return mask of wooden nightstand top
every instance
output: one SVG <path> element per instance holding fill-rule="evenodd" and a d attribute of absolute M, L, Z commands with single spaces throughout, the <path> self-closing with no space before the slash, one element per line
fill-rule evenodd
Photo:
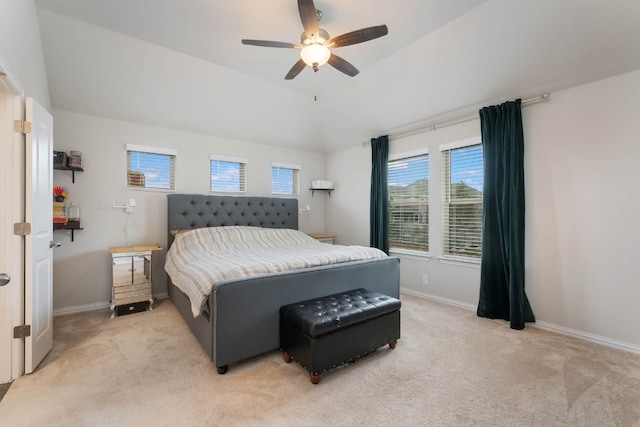
<path fill-rule="evenodd" d="M 332 239 L 337 237 L 336 235 L 332 235 L 326 234 L 317 233 L 315 234 L 309 234 L 309 236 L 314 238 L 317 239 Z"/>
<path fill-rule="evenodd" d="M 157 244 L 143 245 L 136 245 L 126 246 L 110 247 L 109 252 L 113 254 L 116 253 L 120 253 L 139 252 L 159 250 L 164 249 L 160 245 L 156 243 Z"/>

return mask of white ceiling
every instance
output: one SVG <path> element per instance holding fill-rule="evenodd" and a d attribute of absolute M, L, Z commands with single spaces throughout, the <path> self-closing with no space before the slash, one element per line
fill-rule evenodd
<path fill-rule="evenodd" d="M 337 49 L 336 53 L 356 66 L 361 74 L 351 78 L 325 64 L 316 74 L 308 67 L 290 82 L 283 77 L 298 59 L 299 50 L 266 48 L 241 45 L 242 37 L 298 43 L 302 29 L 295 0 L 38 0 L 41 31 L 53 108 L 223 137 L 314 151 L 332 151 L 354 146 L 382 134 L 400 132 L 442 118 L 508 99 L 538 95 L 640 68 L 640 0 L 409 0 L 315 0 L 315 6 L 323 12 L 321 26 L 333 36 L 364 27 L 386 24 L 390 30 L 387 36 L 361 44 Z"/>

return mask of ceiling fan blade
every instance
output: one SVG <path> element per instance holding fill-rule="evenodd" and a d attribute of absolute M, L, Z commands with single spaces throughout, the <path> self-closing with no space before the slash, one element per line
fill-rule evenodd
<path fill-rule="evenodd" d="M 342 58 L 332 53 L 328 61 L 329 64 L 338 70 L 346 74 L 351 77 L 356 76 L 360 71 L 350 63 Z"/>
<path fill-rule="evenodd" d="M 272 41 L 260 40 L 246 39 L 242 39 L 242 44 L 249 45 L 259 46 L 263 47 L 286 48 L 302 48 L 302 46 L 298 44 L 291 43 L 285 42 Z"/>
<path fill-rule="evenodd" d="M 285 80 L 290 80 L 294 78 L 304 69 L 306 65 L 302 59 L 299 59 L 289 71 L 285 77 Z"/>
<path fill-rule="evenodd" d="M 309 38 L 313 38 L 318 36 L 319 32 L 319 24 L 318 17 L 315 6 L 313 0 L 298 0 L 298 7 L 300 16 L 304 29 L 305 33 Z"/>
<path fill-rule="evenodd" d="M 374 26 L 357 30 L 334 37 L 327 41 L 326 46 L 330 48 L 333 47 L 342 47 L 360 43 L 384 36 L 388 34 L 388 29 L 386 25 L 381 25 L 377 26 Z"/>

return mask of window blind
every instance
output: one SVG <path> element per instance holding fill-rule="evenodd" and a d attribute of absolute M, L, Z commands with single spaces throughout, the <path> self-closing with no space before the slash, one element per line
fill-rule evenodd
<path fill-rule="evenodd" d="M 299 178 L 300 172 L 300 166 L 291 164 L 277 163 L 272 163 L 272 194 L 281 195 L 298 195 L 300 192 Z"/>
<path fill-rule="evenodd" d="M 462 146 L 451 148 L 442 148 L 443 176 L 443 254 L 448 255 L 475 258 L 480 258 L 481 254 L 483 192 L 483 169 L 482 146 L 475 137 L 472 145 Z"/>
<path fill-rule="evenodd" d="M 223 156 L 216 156 L 212 155 L 210 161 L 210 191 L 215 192 L 235 192 L 242 193 L 246 192 L 247 184 L 246 176 L 248 159 L 235 158 Z"/>
<path fill-rule="evenodd" d="M 175 168 L 177 151 L 169 149 L 132 145 L 127 145 L 127 186 L 130 188 L 141 188 L 167 190 L 171 191 L 175 190 Z"/>
<path fill-rule="evenodd" d="M 428 154 L 402 158 L 388 162 L 389 223 L 389 247 L 393 249 L 405 249 L 423 251 L 429 251 L 429 188 L 429 159 Z"/>

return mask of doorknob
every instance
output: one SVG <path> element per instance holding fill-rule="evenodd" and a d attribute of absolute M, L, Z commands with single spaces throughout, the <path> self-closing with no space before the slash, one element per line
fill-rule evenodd
<path fill-rule="evenodd" d="M 55 241 L 50 241 L 49 246 L 51 248 L 56 247 L 60 247 L 61 245 L 62 244 L 58 241 L 54 242 Z"/>
<path fill-rule="evenodd" d="M 4 286 L 8 284 L 10 282 L 11 278 L 8 274 L 4 273 L 0 273 L 0 286 Z"/>

